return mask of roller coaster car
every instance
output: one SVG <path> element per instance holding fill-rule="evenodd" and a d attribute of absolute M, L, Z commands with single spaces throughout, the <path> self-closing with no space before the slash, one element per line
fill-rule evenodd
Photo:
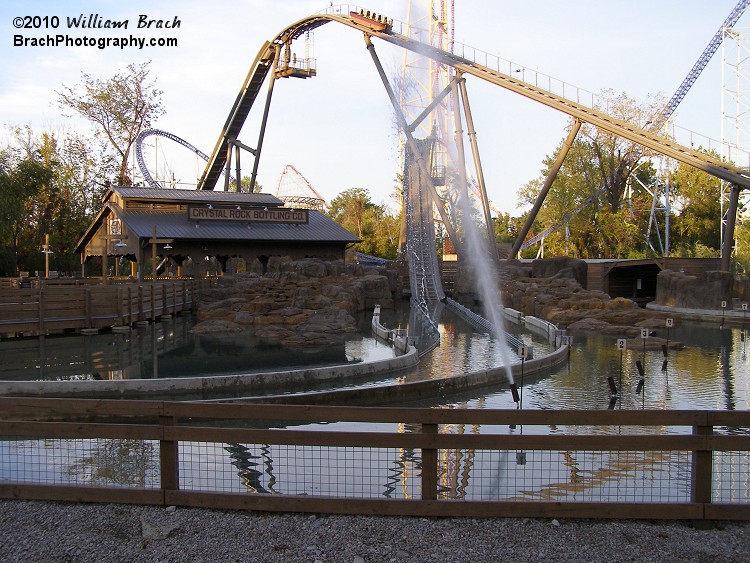
<path fill-rule="evenodd" d="M 368 11 L 361 10 L 358 12 L 351 11 L 349 15 L 356 22 L 368 27 L 374 31 L 385 32 L 390 32 L 392 27 L 393 20 L 390 20 L 384 16 Z"/>

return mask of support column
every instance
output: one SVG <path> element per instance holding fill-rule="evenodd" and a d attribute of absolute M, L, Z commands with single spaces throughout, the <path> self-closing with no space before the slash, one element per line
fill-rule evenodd
<path fill-rule="evenodd" d="M 731 256 L 733 248 L 736 219 L 739 201 L 739 195 L 742 188 L 736 184 L 732 184 L 725 228 L 721 251 L 721 270 L 729 273 L 731 265 Z"/>
<path fill-rule="evenodd" d="M 453 80 L 451 84 L 453 92 L 454 137 L 454 142 L 456 146 L 458 163 L 459 182 L 460 196 L 466 200 L 465 206 L 469 204 L 468 182 L 467 181 L 465 152 L 463 142 L 463 133 L 461 116 L 459 102 L 459 94 L 457 86 L 458 80 Z"/>
<path fill-rule="evenodd" d="M 271 100 L 276 77 L 276 70 L 278 63 L 280 52 L 280 47 L 276 45 L 275 50 L 274 61 L 269 84 L 265 106 L 260 129 L 258 141 L 256 145 L 254 162 L 251 176 L 250 187 L 251 191 L 255 192 L 255 185 L 259 163 L 270 107 Z M 237 177 L 238 187 L 241 179 Z"/>
<path fill-rule="evenodd" d="M 581 127 L 581 121 L 576 119 L 567 138 L 565 140 L 556 160 L 550 170 L 534 205 L 529 213 L 526 221 L 514 242 L 510 256 L 515 257 L 518 253 L 522 244 L 532 225 L 564 161 Z"/>
<path fill-rule="evenodd" d="M 461 92 L 466 120 L 471 149 L 479 186 L 480 196 L 483 208 L 491 254 L 494 260 L 498 260 L 497 248 L 487 192 L 480 159 L 473 120 L 468 98 L 465 79 L 460 75 L 458 82 Z"/>

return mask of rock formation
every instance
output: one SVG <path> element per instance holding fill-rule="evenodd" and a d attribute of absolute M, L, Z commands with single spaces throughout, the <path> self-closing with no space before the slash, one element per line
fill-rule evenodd
<path fill-rule="evenodd" d="M 357 265 L 345 265 L 342 261 L 328 262 L 316 259 L 293 260 L 273 257 L 269 260 L 265 274 L 260 263 L 252 265 L 250 272 L 220 277 L 216 287 L 202 291 L 197 311 L 197 322 L 192 331 L 198 333 L 246 331 L 267 344 L 287 346 L 324 346 L 340 342 L 346 334 L 357 330 L 356 314 L 380 304 L 382 308 L 392 308 L 395 300 L 401 296 L 401 279 L 395 272 L 381 268 L 367 268 Z"/>
<path fill-rule="evenodd" d="M 709 309 L 720 310 L 722 301 L 731 302 L 733 278 L 732 273 L 720 271 L 710 271 L 697 275 L 691 275 L 671 270 L 663 270 L 658 274 L 657 283 L 656 304 L 672 307 L 696 309 Z"/>
<path fill-rule="evenodd" d="M 612 298 L 604 292 L 584 289 L 580 281 L 586 279 L 586 265 L 584 261 L 568 258 L 534 261 L 531 269 L 525 268 L 516 260 L 503 261 L 499 273 L 503 304 L 525 314 L 542 318 L 562 327 L 572 330 L 595 332 L 621 337 L 633 338 L 638 336 L 642 327 L 654 329 L 665 326 L 665 314 L 640 308 L 634 301 L 624 298 Z M 471 270 L 465 266 L 458 268 L 455 293 L 458 300 L 467 306 L 475 308 L 482 306 L 475 300 Z"/>

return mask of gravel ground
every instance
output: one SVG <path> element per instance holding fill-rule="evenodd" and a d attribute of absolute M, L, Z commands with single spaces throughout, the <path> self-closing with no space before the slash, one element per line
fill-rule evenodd
<path fill-rule="evenodd" d="M 747 561 L 750 557 L 750 522 L 726 522 L 708 530 L 695 529 L 687 522 L 663 521 L 557 520 L 543 519 L 443 519 L 282 514 L 120 505 L 100 505 L 23 501 L 0 501 L 0 562 L 166 561 L 331 562 L 388 562 L 599 561 L 613 562 L 628 561 L 671 562 Z"/>

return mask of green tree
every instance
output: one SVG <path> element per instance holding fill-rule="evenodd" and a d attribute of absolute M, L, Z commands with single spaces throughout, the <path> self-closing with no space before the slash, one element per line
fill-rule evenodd
<path fill-rule="evenodd" d="M 115 179 L 118 185 L 128 185 L 133 184 L 127 173 L 129 155 L 139 133 L 150 126 L 153 120 L 164 113 L 161 101 L 162 91 L 156 88 L 154 82 L 149 81 L 149 62 L 138 64 L 131 63 L 122 71 L 107 79 L 96 78 L 82 72 L 82 83 L 73 87 L 63 86 L 61 91 L 57 92 L 59 105 L 64 109 L 69 109 L 89 120 L 97 126 L 97 134 L 103 136 L 115 152 L 119 163 Z"/>
<path fill-rule="evenodd" d="M 34 219 L 37 196 L 46 189 L 52 177 L 52 171 L 37 160 L 27 158 L 14 163 L 6 154 L 0 163 L 0 239 L 2 243 L 3 255 L 0 265 L 5 276 L 16 275 L 22 269 L 32 269 L 36 262 L 31 257 L 40 252 L 40 246 L 35 247 L 36 237 L 29 238 L 29 229 Z"/>
<path fill-rule="evenodd" d="M 79 269 L 80 261 L 74 251 L 76 243 L 100 207 L 104 179 L 109 167 L 98 157 L 96 148 L 83 138 L 70 134 L 59 138 L 46 131 L 37 136 L 29 127 L 13 129 L 12 134 L 16 144 L 5 149 L 2 165 L 3 172 L 2 203 L 0 235 L 5 253 L 1 268 L 8 275 L 14 275 L 20 270 L 43 270 L 45 261 L 40 250 L 47 234 L 54 250 L 50 265 L 52 269 L 70 272 Z"/>
<path fill-rule="evenodd" d="M 598 130 L 585 124 L 570 149 L 537 217 L 530 232 L 531 236 L 554 228 L 545 238 L 545 255 L 570 255 L 584 258 L 644 256 L 649 252 L 645 236 L 651 206 L 639 186 L 648 186 L 657 177 L 654 168 L 645 160 L 648 156 L 641 148 L 616 136 Z M 624 94 L 615 97 L 611 91 L 604 91 L 602 98 L 602 110 L 615 117 L 643 127 L 648 125 L 649 116 L 654 114 L 659 106 L 657 102 L 642 108 Z M 555 160 L 555 156 L 547 156 L 543 162 L 543 169 L 539 178 L 530 182 L 519 191 L 521 201 L 531 205 L 535 201 Z M 533 257 L 538 249 L 530 248 L 524 252 L 524 257 Z"/>
<path fill-rule="evenodd" d="M 400 224 L 398 218 L 390 215 L 384 206 L 373 203 L 370 198 L 368 190 L 361 188 L 352 188 L 340 194 L 331 201 L 328 215 L 338 223 L 353 233 L 363 241 L 356 246 L 358 251 L 367 254 L 392 259 L 396 257 Z"/>
<path fill-rule="evenodd" d="M 710 248 L 716 256 L 720 255 L 721 237 L 721 180 L 691 166 L 680 164 L 672 177 L 672 191 L 674 195 L 673 208 L 676 214 L 672 221 L 672 241 L 675 254 L 689 257 L 696 256 L 696 252 L 704 256 Z"/>

